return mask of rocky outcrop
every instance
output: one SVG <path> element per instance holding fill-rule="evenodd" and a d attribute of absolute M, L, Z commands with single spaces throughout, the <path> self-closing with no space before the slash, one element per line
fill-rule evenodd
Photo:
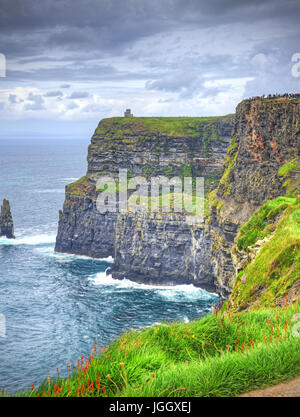
<path fill-rule="evenodd" d="M 266 201 L 282 195 L 286 195 L 287 185 L 291 185 L 284 176 L 280 175 L 280 168 L 290 161 L 300 157 L 300 99 L 280 98 L 273 99 L 245 100 L 237 106 L 235 123 L 232 140 L 227 153 L 224 172 L 217 189 L 210 194 L 210 204 L 211 208 L 210 225 L 212 240 L 212 254 L 211 261 L 216 279 L 215 283 L 221 296 L 225 299 L 231 292 L 235 275 L 235 271 L 232 260 L 231 252 L 238 229 L 244 223 L 248 220 L 254 211 Z M 291 175 L 297 176 L 297 172 Z"/>
<path fill-rule="evenodd" d="M 97 210 L 96 203 L 96 196 L 95 187 L 86 182 L 81 181 L 81 186 L 85 185 L 87 189 L 86 194 L 81 194 L 77 191 L 75 192 L 66 187 L 66 197 L 63 209 L 59 214 L 59 224 L 55 250 L 60 252 L 84 255 L 97 258 L 105 258 L 113 255 L 114 251 L 115 233 L 115 226 L 117 217 L 116 213 L 109 213 L 102 214 Z"/>
<path fill-rule="evenodd" d="M 102 214 L 97 210 L 96 203 L 97 195 L 96 182 L 99 177 L 108 175 L 116 179 L 120 169 L 128 169 L 128 179 L 140 175 L 148 179 L 154 176 L 162 175 L 170 178 L 176 176 L 205 176 L 206 191 L 216 186 L 221 176 L 224 159 L 230 138 L 233 124 L 233 116 L 225 117 L 199 118 L 114 118 L 102 120 L 95 131 L 88 152 L 88 169 L 85 177 L 66 187 L 66 196 L 63 208 L 59 216 L 59 225 L 55 251 L 87 255 L 99 258 L 115 256 L 114 277 L 126 276 L 141 282 L 191 282 L 193 277 L 200 276 L 204 286 L 208 286 L 209 266 L 207 265 L 209 241 L 209 235 L 201 229 L 194 231 L 185 223 L 185 217 L 175 216 L 171 213 L 165 213 L 163 221 L 159 221 L 155 216 L 129 213 L 120 214 L 112 212 Z M 151 251 L 163 254 L 162 266 L 149 269 L 149 263 L 152 258 Z M 138 234 L 139 215 L 143 220 L 143 227 L 145 231 L 143 238 Z M 196 235 L 206 239 L 203 247 L 196 249 Z M 134 261 L 133 246 L 140 242 L 138 259 Z M 194 254 L 202 252 L 202 263 L 193 260 Z M 170 267 L 175 262 L 179 265 L 169 277 Z M 155 232 L 160 233 L 157 244 L 153 243 Z M 182 244 L 174 242 L 180 234 L 182 239 Z M 167 231 L 168 235 L 162 239 L 163 230 Z M 180 231 L 175 230 L 180 222 Z M 189 259 L 184 259 L 189 252 Z M 137 265 L 140 261 L 139 271 Z"/>
<path fill-rule="evenodd" d="M 0 222 L 0 236 L 4 236 L 10 239 L 14 239 L 15 238 L 14 233 L 14 227 L 13 220 L 11 212 L 9 200 L 3 199 L 3 203 L 1 207 Z"/>

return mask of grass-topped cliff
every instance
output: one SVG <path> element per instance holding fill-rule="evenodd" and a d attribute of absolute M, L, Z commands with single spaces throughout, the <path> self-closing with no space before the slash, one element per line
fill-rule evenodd
<path fill-rule="evenodd" d="M 212 313 L 191 323 L 163 323 L 147 329 L 127 332 L 112 343 L 109 348 L 99 350 L 95 343 L 88 358 L 81 358 L 77 364 L 67 366 L 69 376 L 46 380 L 41 386 L 17 395 L 34 396 L 67 397 L 75 396 L 80 397 L 137 397 L 236 396 L 242 393 L 288 380 L 300 374 L 300 337 L 298 330 L 296 314 L 300 309 L 299 292 L 300 264 L 300 211 L 299 182 L 294 174 L 298 168 L 298 162 L 293 160 L 279 168 L 279 176 L 292 178 L 292 182 L 296 189 L 290 190 L 294 197 L 283 196 L 267 202 L 258 209 L 245 224 L 240 227 L 232 253 L 238 273 L 234 279 L 232 295 L 220 310 L 216 307 Z"/>
<path fill-rule="evenodd" d="M 54 396 L 234 396 L 246 391 L 283 381 L 300 374 L 300 338 L 295 326 L 300 305 L 300 195 L 299 132 L 300 100 L 246 100 L 238 105 L 232 138 L 225 158 L 228 141 L 229 118 L 162 118 L 104 119 L 96 130 L 89 148 L 87 176 L 67 188 L 67 198 L 61 218 L 61 240 L 74 251 L 77 247 L 81 250 L 83 241 L 87 254 L 93 243 L 97 250 L 112 224 L 116 225 L 116 233 L 111 235 L 114 243 L 109 249 L 115 256 L 116 277 L 125 277 L 140 282 L 160 282 L 161 276 L 188 277 L 191 283 L 202 267 L 200 284 L 214 285 L 224 302 L 220 312 L 217 307 L 212 314 L 190 323 L 164 323 L 147 329 L 125 333 L 99 354 L 93 349 L 90 357 L 69 369 L 69 377 L 46 382 L 25 395 Z M 102 217 L 95 221 L 97 213 L 92 211 L 94 194 L 89 188 L 97 175 L 107 173 L 115 175 L 120 167 L 129 169 L 130 175 L 140 175 L 146 172 L 147 177 L 169 171 L 170 175 L 182 175 L 182 166 L 189 175 L 215 175 L 220 181 L 216 189 L 210 193 L 208 217 L 205 228 L 189 228 L 173 214 L 153 216 L 129 212 L 112 220 Z M 95 239 L 93 235 L 104 227 L 108 227 Z M 205 139 L 209 127 L 209 142 Z"/>
<path fill-rule="evenodd" d="M 114 117 L 106 119 L 102 119 L 95 132 L 96 135 L 105 135 L 106 138 L 111 138 L 118 139 L 123 136 L 140 135 L 155 135 L 173 137 L 196 137 L 203 132 L 203 137 L 209 140 L 214 140 L 221 139 L 220 132 L 217 131 L 216 125 L 211 123 L 212 122 L 224 121 L 227 119 L 231 119 L 235 116 L 232 114 L 226 116 L 204 117 L 136 117 L 132 118 Z M 148 137 L 151 141 L 151 136 Z"/>
<path fill-rule="evenodd" d="M 100 121 L 91 139 L 91 143 L 88 150 L 88 163 L 87 172 L 80 179 L 66 187 L 66 196 L 63 209 L 60 213 L 56 250 L 60 252 L 74 253 L 103 258 L 109 256 L 115 256 L 115 229 L 119 213 L 102 214 L 97 210 L 96 201 L 101 190 L 95 186 L 99 177 L 108 176 L 118 180 L 120 169 L 127 169 L 128 185 L 131 179 L 141 175 L 149 181 L 154 177 L 163 176 L 168 178 L 177 177 L 205 177 L 205 192 L 215 189 L 222 174 L 222 168 L 234 121 L 234 116 L 229 115 L 222 117 L 159 117 L 123 118 L 119 117 L 104 119 Z M 147 196 L 139 199 L 148 206 L 149 200 Z M 115 191 L 119 191 L 118 183 L 111 190 L 114 198 Z M 172 205 L 169 209 L 163 211 L 172 215 Z M 130 189 L 128 196 L 135 190 L 135 186 Z"/>
<path fill-rule="evenodd" d="M 223 298 L 227 298 L 231 293 L 234 284 L 235 272 L 231 254 L 239 228 L 248 221 L 255 211 L 268 201 L 283 196 L 296 198 L 299 192 L 299 184 L 300 172 L 299 165 L 300 151 L 299 140 L 300 101 L 296 99 L 278 98 L 262 100 L 244 100 L 237 106 L 236 113 L 235 125 L 225 160 L 224 170 L 218 186 L 209 196 L 209 204 L 211 209 L 210 222 L 211 233 L 213 241 L 212 250 L 212 261 L 217 285 Z"/>
<path fill-rule="evenodd" d="M 119 168 L 127 168 L 130 176 L 142 175 L 146 177 L 161 175 L 169 177 L 178 176 L 198 176 L 202 174 L 207 177 L 220 179 L 223 161 L 233 125 L 234 115 L 228 115 L 221 117 L 141 117 L 127 118 L 115 117 L 101 120 L 92 138 L 88 156 L 88 175 L 91 180 L 96 176 L 109 174 L 114 175 L 118 173 Z"/>

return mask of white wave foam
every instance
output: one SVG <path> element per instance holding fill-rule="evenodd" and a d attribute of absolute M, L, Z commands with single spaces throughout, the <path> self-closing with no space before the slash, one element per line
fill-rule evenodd
<path fill-rule="evenodd" d="M 98 260 L 104 261 L 109 263 L 113 263 L 114 262 L 114 258 L 111 256 L 110 256 L 106 258 L 101 258 Z"/>
<path fill-rule="evenodd" d="M 38 190 L 35 192 L 40 193 L 64 193 L 65 191 L 66 190 L 60 188 L 58 189 L 46 189 Z"/>
<path fill-rule="evenodd" d="M 181 285 L 167 286 L 152 285 L 144 284 L 139 284 L 129 280 L 125 278 L 121 280 L 115 279 L 110 275 L 106 275 L 106 272 L 100 272 L 88 278 L 92 285 L 99 286 L 111 286 L 115 288 L 122 289 L 152 290 L 160 296 L 170 301 L 181 301 L 202 299 L 203 300 L 209 300 L 215 294 L 211 294 L 202 289 L 196 287 L 192 284 Z"/>
<path fill-rule="evenodd" d="M 51 244 L 55 243 L 56 237 L 56 235 L 44 234 L 39 234 L 37 235 L 28 236 L 22 237 L 18 237 L 15 239 L 0 238 L 0 244 L 5 245 L 34 245 L 47 244 Z"/>
<path fill-rule="evenodd" d="M 106 258 L 94 258 L 83 255 L 71 254 L 56 252 L 55 252 L 53 247 L 44 247 L 40 248 L 36 248 L 36 252 L 37 251 L 43 254 L 57 258 L 64 261 L 70 261 L 76 259 L 82 259 L 100 261 L 109 263 L 113 263 L 114 259 L 111 256 Z"/>
<path fill-rule="evenodd" d="M 68 178 L 63 178 L 59 180 L 64 182 L 67 181 L 75 181 L 79 179 L 75 177 L 70 177 Z"/>

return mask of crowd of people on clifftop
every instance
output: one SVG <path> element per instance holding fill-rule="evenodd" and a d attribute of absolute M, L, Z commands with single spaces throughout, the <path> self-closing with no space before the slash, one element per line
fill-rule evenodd
<path fill-rule="evenodd" d="M 259 96 L 253 96 L 248 99 L 251 101 L 262 99 L 266 99 L 283 98 L 289 98 L 293 99 L 296 98 L 300 98 L 300 93 L 287 93 L 281 94 L 277 93 L 275 94 L 271 94 Z"/>

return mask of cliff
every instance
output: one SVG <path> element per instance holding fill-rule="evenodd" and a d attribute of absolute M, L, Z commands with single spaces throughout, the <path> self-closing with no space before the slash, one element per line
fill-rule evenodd
<path fill-rule="evenodd" d="M 231 116 L 211 118 L 114 118 L 102 120 L 95 131 L 88 152 L 88 169 L 86 175 L 74 183 L 67 186 L 65 204 L 60 214 L 56 251 L 81 254 L 97 257 L 113 256 L 115 260 L 111 270 L 113 277 L 120 278 L 126 277 L 134 281 L 155 284 L 193 283 L 209 290 L 216 290 L 224 300 L 230 295 L 244 268 L 245 254 L 241 255 L 235 248 L 241 226 L 266 202 L 280 196 L 296 198 L 299 192 L 300 121 L 300 100 L 288 98 L 245 100 L 237 106 L 235 119 Z M 188 221 L 188 215 L 171 210 L 154 213 L 147 210 L 99 213 L 95 202 L 100 191 L 96 189 L 97 178 L 109 175 L 117 179 L 120 169 L 128 169 L 128 179 L 140 175 L 146 178 L 162 175 L 169 177 L 205 176 L 205 191 L 211 191 L 208 198 L 209 204 L 204 223 Z"/>
<path fill-rule="evenodd" d="M 279 196 L 296 196 L 299 191 L 299 169 L 295 164 L 300 155 L 300 103 L 299 99 L 278 98 L 274 99 L 245 100 L 237 106 L 235 123 L 232 139 L 226 156 L 224 172 L 217 189 L 212 192 L 209 199 L 211 208 L 210 229 L 213 241 L 211 261 L 218 291 L 223 298 L 227 298 L 233 288 L 236 272 L 232 258 L 232 250 L 238 230 L 262 204 Z"/>
<path fill-rule="evenodd" d="M 82 254 L 100 258 L 110 256 L 115 258 L 113 276 L 120 278 L 126 276 L 137 281 L 154 283 L 191 282 L 197 277 L 201 275 L 200 283 L 212 289 L 209 262 L 210 235 L 202 227 L 188 226 L 185 215 L 166 213 L 160 218 L 150 213 L 123 213 L 109 212 L 102 214 L 97 210 L 96 203 L 97 195 L 96 182 L 99 177 L 107 175 L 117 178 L 120 169 L 128 169 L 128 179 L 140 175 L 146 178 L 162 175 L 170 178 L 176 176 L 204 176 L 206 191 L 215 188 L 221 176 L 224 159 L 230 138 L 233 124 L 233 116 L 225 117 L 199 118 L 114 118 L 101 120 L 91 140 L 88 152 L 88 169 L 86 175 L 76 182 L 67 186 L 65 203 L 59 217 L 59 225 L 55 251 Z M 202 247 L 195 236 L 201 236 L 204 245 Z M 203 259 L 197 256 L 201 253 Z"/>
<path fill-rule="evenodd" d="M 165 283 L 169 285 L 184 284 L 193 284 L 207 290 L 214 291 L 215 287 L 213 282 L 210 261 L 210 235 L 202 222 L 190 224 L 186 215 L 178 213 L 153 213 L 145 211 L 139 211 L 135 213 L 129 212 L 118 217 L 116 228 L 116 238 L 115 259 L 111 271 L 113 278 L 125 278 L 142 283 L 155 284 Z"/>
<path fill-rule="evenodd" d="M 300 292 L 300 196 L 299 190 L 300 182 L 300 175 L 298 181 L 298 198 L 281 197 L 268 201 L 252 215 L 250 219 L 240 229 L 236 238 L 236 242 L 232 250 L 232 259 L 236 274 L 231 295 L 226 307 L 232 310 L 242 310 L 263 307 L 285 306 L 299 300 Z M 298 165 L 300 169 L 300 160 Z"/>
<path fill-rule="evenodd" d="M 14 239 L 14 228 L 13 219 L 11 213 L 10 204 L 8 200 L 4 199 L 3 200 L 3 205 L 1 206 L 0 223 L 0 236 L 4 236 L 10 239 Z"/>

